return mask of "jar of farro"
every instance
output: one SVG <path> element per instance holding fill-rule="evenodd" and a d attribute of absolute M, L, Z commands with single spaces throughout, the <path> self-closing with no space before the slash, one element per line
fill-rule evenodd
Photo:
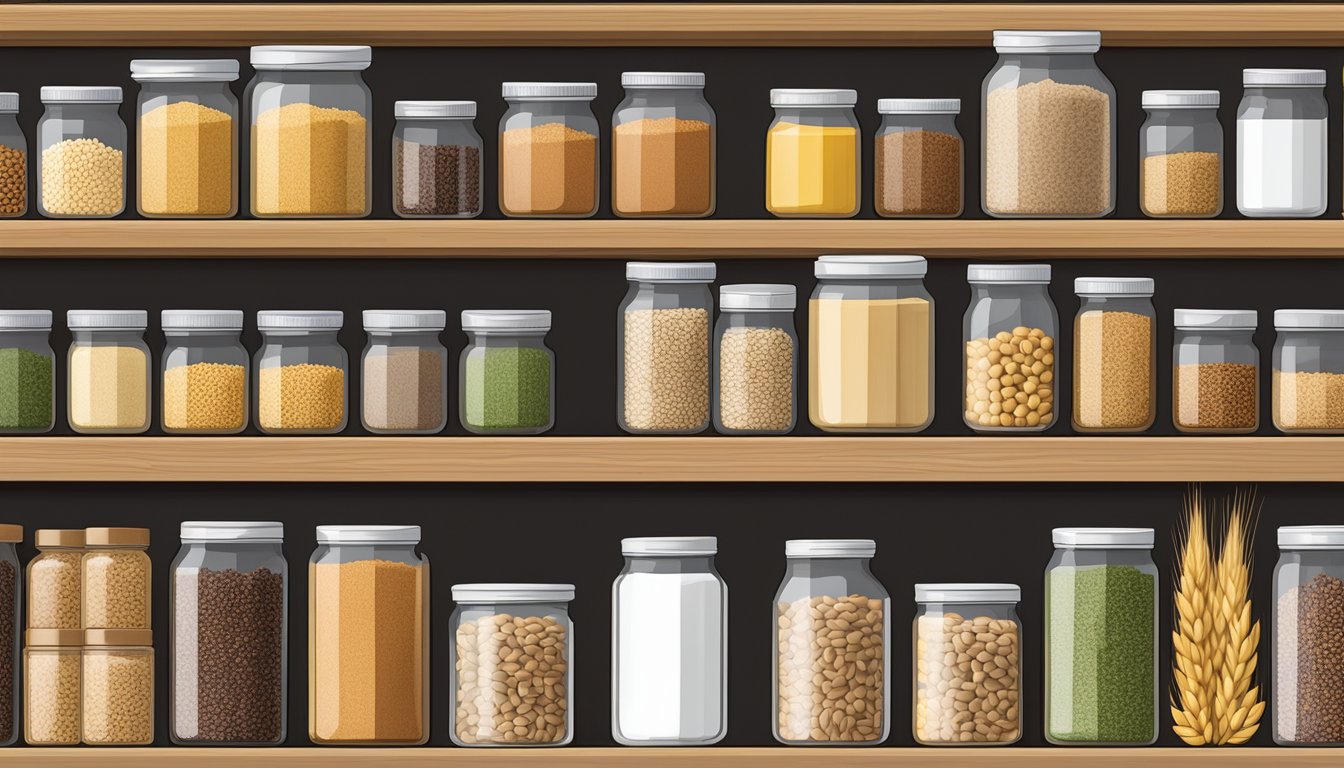
<path fill-rule="evenodd" d="M 1254 432 L 1259 427 L 1259 353 L 1253 339 L 1258 317 L 1256 310 L 1220 310 L 1176 309 L 1174 313 L 1175 333 L 1173 355 L 1173 422 L 1178 431 L 1233 434 Z"/>
<path fill-rule="evenodd" d="M 1149 217 L 1189 218 L 1209 218 L 1217 216 L 1223 208 L 1223 132 L 1217 113 L 1221 94 L 1215 90 L 1152 90 L 1142 92 L 1142 106 L 1149 114 L 1140 131 L 1140 209 Z"/>
<path fill-rule="evenodd" d="M 1275 311 L 1274 318 L 1277 337 L 1273 352 L 1272 411 L 1274 425 L 1283 432 L 1330 434 L 1344 433 L 1344 310 L 1316 310 L 1282 309 Z"/>
<path fill-rule="evenodd" d="M 263 341 L 255 357 L 256 385 L 255 407 L 258 429 L 269 434 L 330 434 L 342 432 L 347 424 L 348 381 L 348 355 L 337 338 L 344 321 L 342 311 L 314 310 L 263 310 L 258 313 L 257 322 Z"/>
<path fill-rule="evenodd" d="M 1156 314 L 1152 302 L 1155 282 L 1150 278 L 1111 278 L 1085 277 L 1075 279 L 1075 291 L 1081 300 L 1074 324 L 1073 426 L 1076 430 L 1086 432 L 1138 432 L 1148 429 L 1156 418 Z"/>
<path fill-rule="evenodd" d="M 715 331 L 713 419 L 716 430 L 725 434 L 785 434 L 793 430 L 796 420 L 798 338 L 794 326 L 794 311 L 796 307 L 796 288 L 792 285 L 743 284 L 722 286 L 720 290 L 721 313 Z"/>

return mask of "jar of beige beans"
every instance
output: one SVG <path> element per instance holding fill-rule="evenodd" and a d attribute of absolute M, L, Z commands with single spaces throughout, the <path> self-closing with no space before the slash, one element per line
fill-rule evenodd
<path fill-rule="evenodd" d="M 796 288 L 791 285 L 763 284 L 724 285 L 720 291 L 721 314 L 715 330 L 714 423 L 717 431 L 727 434 L 783 434 L 791 432 L 796 422 L 796 411 L 798 339 L 794 327 L 794 311 L 796 307 Z"/>
<path fill-rule="evenodd" d="M 1086 432 L 1137 432 L 1147 430 L 1155 421 L 1156 371 L 1156 316 L 1152 301 L 1154 282 L 1151 278 L 1084 278 L 1075 279 L 1075 292 L 1080 299 L 1080 308 L 1074 322 L 1073 391 L 1073 425 L 1076 430 Z"/>
<path fill-rule="evenodd" d="M 1178 431 L 1231 434 L 1255 432 L 1259 425 L 1259 352 L 1252 338 L 1259 318 L 1255 310 L 1222 310 L 1176 309 L 1174 313 L 1175 332 L 1173 354 L 1173 422 Z"/>
<path fill-rule="evenodd" d="M 774 736 L 780 743 L 798 745 L 877 745 L 886 739 L 889 729 L 889 595 L 869 569 L 876 550 L 875 541 L 863 539 L 812 539 L 786 541 L 787 570 L 775 601 L 773 646 L 776 660 L 774 680 Z"/>
<path fill-rule="evenodd" d="M 966 376 L 964 420 L 975 431 L 989 433 L 1040 432 L 1055 424 L 1056 375 L 1059 350 L 1056 345 L 1058 317 L 1048 291 L 1052 268 L 1045 264 L 970 265 L 967 273 L 973 296 L 963 319 Z"/>
<path fill-rule="evenodd" d="M 1282 431 L 1292 433 L 1344 434 L 1344 310 L 1312 310 L 1284 309 L 1275 311 L 1274 319 L 1277 336 L 1273 354 L 1272 407 L 1274 426 Z"/>
<path fill-rule="evenodd" d="M 617 419 L 622 430 L 638 434 L 689 434 L 704 431 L 710 424 L 710 335 L 713 306 L 709 285 L 716 277 L 716 266 L 712 263 L 627 263 L 626 276 L 631 286 L 618 311 Z"/>

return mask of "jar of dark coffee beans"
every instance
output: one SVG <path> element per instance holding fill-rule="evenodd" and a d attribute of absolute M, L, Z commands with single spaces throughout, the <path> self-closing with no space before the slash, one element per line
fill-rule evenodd
<path fill-rule="evenodd" d="M 398 216 L 406 218 L 469 218 L 481 214 L 482 158 L 482 139 L 473 126 L 477 105 L 471 101 L 398 101 L 395 105 L 396 126 L 393 137 L 393 209 Z"/>

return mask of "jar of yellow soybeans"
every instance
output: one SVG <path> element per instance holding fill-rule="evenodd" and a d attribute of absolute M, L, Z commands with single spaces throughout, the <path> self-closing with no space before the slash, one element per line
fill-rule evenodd
<path fill-rule="evenodd" d="M 856 91 L 848 89 L 771 89 L 771 103 L 776 113 L 766 137 L 766 209 L 779 217 L 853 217 L 859 206 L 860 160 L 859 126 L 854 110 L 857 98 Z"/>

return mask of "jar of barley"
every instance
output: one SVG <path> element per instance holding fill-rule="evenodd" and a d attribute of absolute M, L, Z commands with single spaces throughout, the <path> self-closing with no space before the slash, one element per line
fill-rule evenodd
<path fill-rule="evenodd" d="M 723 434 L 787 434 L 796 424 L 797 371 L 798 341 L 794 326 L 796 291 L 793 285 L 741 284 L 724 286 L 720 290 L 721 313 L 715 331 L 715 359 L 713 412 L 715 429 Z"/>
<path fill-rule="evenodd" d="M 264 310 L 257 313 L 257 322 L 263 341 L 255 357 L 256 385 L 255 411 L 258 429 L 267 434 L 330 434 L 342 432 L 347 424 L 348 380 L 348 355 L 337 338 L 344 321 L 342 311 L 314 310 Z"/>
<path fill-rule="evenodd" d="M 1156 314 L 1152 302 L 1155 282 L 1152 278 L 1101 278 L 1085 277 L 1075 279 L 1075 292 L 1081 301 L 1074 325 L 1073 427 L 1080 432 L 1142 432 L 1153 425 L 1156 411 Z"/>

